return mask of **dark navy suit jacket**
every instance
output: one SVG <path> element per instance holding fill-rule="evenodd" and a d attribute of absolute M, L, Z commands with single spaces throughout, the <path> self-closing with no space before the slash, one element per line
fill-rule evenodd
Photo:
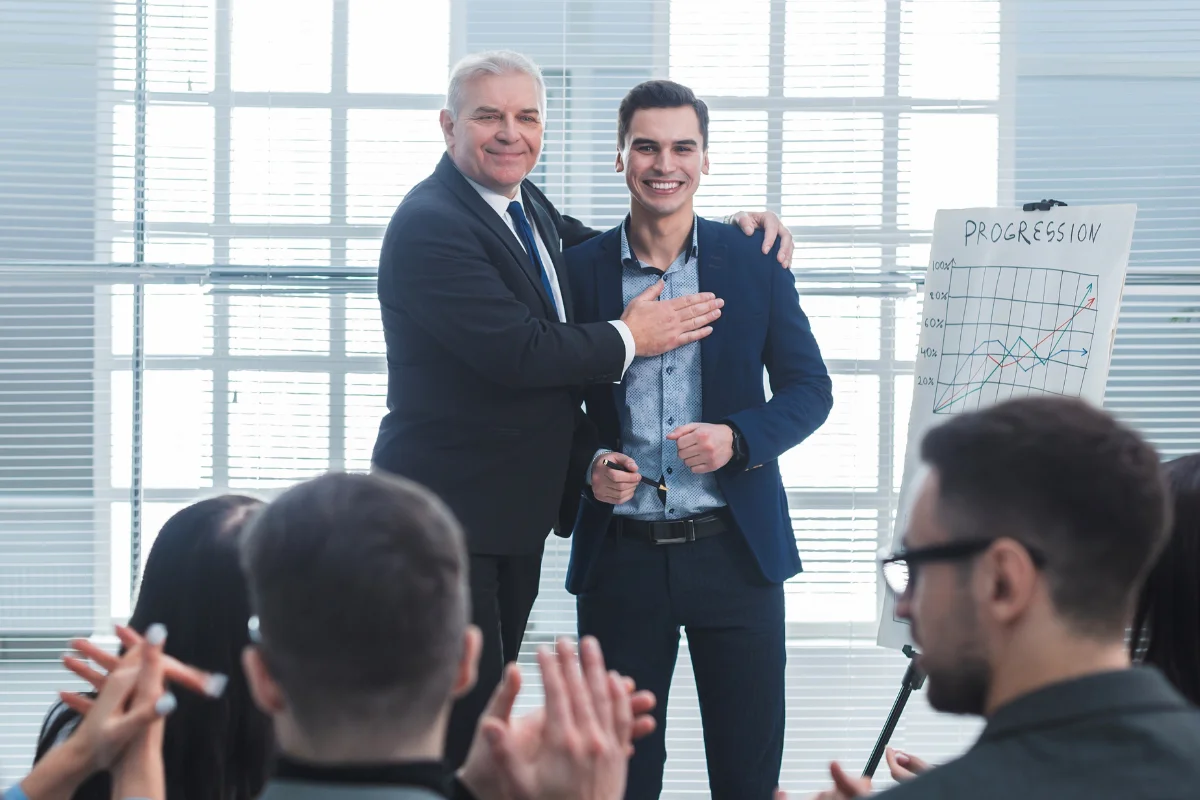
<path fill-rule="evenodd" d="M 768 581 L 781 582 L 802 571 L 777 458 L 810 435 L 825 421 L 832 406 L 832 384 L 807 318 L 801 310 L 792 272 L 781 268 L 773 254 L 762 254 L 762 232 L 747 238 L 739 228 L 698 219 L 699 288 L 726 300 L 712 334 L 701 342 L 703 422 L 731 421 L 742 432 L 748 451 L 748 463 L 739 467 L 728 465 L 717 472 L 718 483 L 735 521 Z M 619 318 L 623 308 L 619 226 L 565 252 L 577 323 Z M 576 595 L 587 587 L 592 564 L 607 531 L 614 507 L 596 500 L 586 487 L 581 491 L 566 588 Z M 590 455 L 599 447 L 622 450 L 618 408 L 626 403 L 622 384 L 597 384 L 585 391 L 586 410 L 595 427 L 579 427 L 575 439 L 576 455 Z M 769 375 L 772 397 L 767 400 L 763 377 L 764 365 Z"/>

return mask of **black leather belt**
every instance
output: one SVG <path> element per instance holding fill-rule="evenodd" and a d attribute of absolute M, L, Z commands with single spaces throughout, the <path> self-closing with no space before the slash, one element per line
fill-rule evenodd
<path fill-rule="evenodd" d="M 634 519 L 617 516 L 613 518 L 613 526 L 615 534 L 646 540 L 658 545 L 686 543 L 720 534 L 731 528 L 726 511 L 707 513 L 684 519 L 668 521 L 651 521 Z"/>

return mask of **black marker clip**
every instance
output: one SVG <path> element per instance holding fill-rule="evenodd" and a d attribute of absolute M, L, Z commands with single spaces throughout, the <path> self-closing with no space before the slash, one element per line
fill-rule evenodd
<path fill-rule="evenodd" d="M 1022 209 L 1026 212 L 1037 210 L 1042 211 L 1048 211 L 1057 206 L 1067 207 L 1065 202 L 1049 199 L 1044 199 L 1039 202 L 1036 201 L 1023 204 Z"/>

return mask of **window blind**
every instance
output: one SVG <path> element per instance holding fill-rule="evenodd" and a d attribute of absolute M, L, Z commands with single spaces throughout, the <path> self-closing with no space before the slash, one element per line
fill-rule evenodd
<path fill-rule="evenodd" d="M 825 787 L 829 758 L 862 764 L 899 685 L 904 658 L 873 646 L 877 591 L 874 550 L 891 532 L 904 448 L 924 270 L 935 209 L 1055 197 L 1070 203 L 1137 202 L 1139 215 L 1106 403 L 1171 455 L 1200 450 L 1200 278 L 1195 151 L 1200 3 L 1162 0 L 745 0 L 737 4 L 704 0 L 438 0 L 147 0 L 142 7 L 130 0 L 5 0 L 0 7 L 0 612 L 0 783 L 15 780 L 26 770 L 42 715 L 67 676 L 54 660 L 69 635 L 101 633 L 127 614 L 137 568 L 163 520 L 194 499 L 226 491 L 270 495 L 326 468 L 366 469 L 384 401 L 385 374 L 373 278 L 383 226 L 406 190 L 429 173 L 444 149 L 436 123 L 450 63 L 466 53 L 499 46 L 527 53 L 545 70 L 549 104 L 544 153 L 533 177 L 562 210 L 602 229 L 617 223 L 629 207 L 623 179 L 613 171 L 616 105 L 632 84 L 666 76 L 690 85 L 710 104 L 710 172 L 696 199 L 705 217 L 764 207 L 778 211 L 797 236 L 797 286 L 834 378 L 836 407 L 822 430 L 780 460 L 805 573 L 788 584 L 788 738 L 781 785 L 798 793 Z M 666 798 L 707 795 L 698 709 L 684 646 L 670 702 Z M 574 602 L 562 589 L 569 545 L 551 538 L 528 644 L 574 632 Z M 894 741 L 935 760 L 962 750 L 979 726 L 933 715 L 919 699 L 906 712 Z M 526 648 L 531 699 L 539 692 Z"/>

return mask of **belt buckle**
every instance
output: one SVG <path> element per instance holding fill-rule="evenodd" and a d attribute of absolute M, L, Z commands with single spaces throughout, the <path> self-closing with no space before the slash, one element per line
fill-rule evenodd
<path fill-rule="evenodd" d="M 658 539 L 652 535 L 652 542 L 657 545 L 661 545 L 685 543 L 695 541 L 696 537 L 695 532 L 695 520 L 687 519 L 680 521 L 684 524 L 685 532 L 683 536 Z"/>

